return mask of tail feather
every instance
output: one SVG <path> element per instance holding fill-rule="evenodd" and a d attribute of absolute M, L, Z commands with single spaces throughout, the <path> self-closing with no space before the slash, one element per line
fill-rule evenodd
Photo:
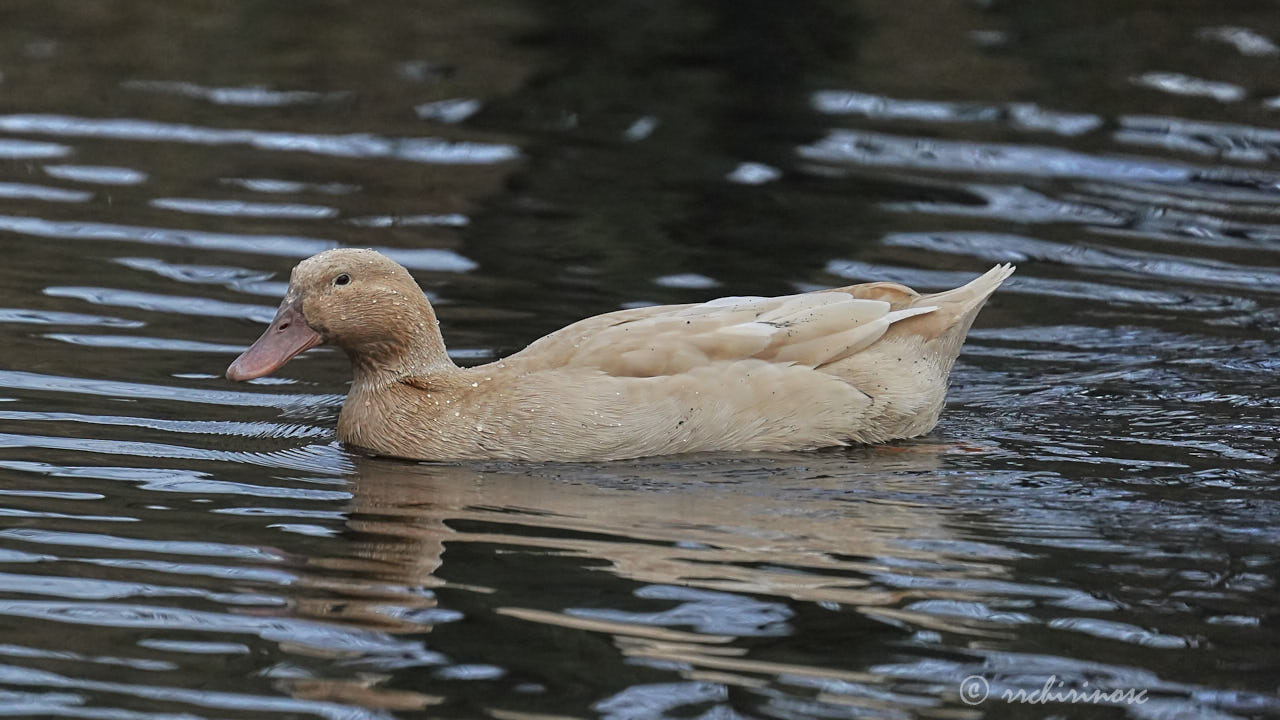
<path fill-rule="evenodd" d="M 939 293 L 923 295 L 913 302 L 912 306 L 937 306 L 938 310 L 895 325 L 902 332 L 909 332 L 923 337 L 935 356 L 948 367 L 957 355 L 974 320 L 990 296 L 1016 269 L 1012 264 L 998 265 L 974 280 L 961 287 Z"/>
<path fill-rule="evenodd" d="M 913 305 L 954 305 L 967 311 L 981 307 L 986 300 L 1016 269 L 1012 264 L 1000 264 L 963 286 L 943 292 L 921 296 Z"/>

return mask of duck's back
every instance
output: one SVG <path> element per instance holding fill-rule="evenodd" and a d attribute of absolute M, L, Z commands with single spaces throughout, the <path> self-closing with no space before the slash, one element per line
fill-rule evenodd
<path fill-rule="evenodd" d="M 1000 265 L 961 288 L 925 296 L 897 283 L 877 282 L 787 296 L 771 297 L 726 297 L 699 304 L 646 307 L 609 313 L 582 320 L 544 337 L 504 361 L 531 370 L 566 368 L 593 368 L 618 377 L 653 377 L 676 374 L 714 363 L 750 359 L 795 364 L 838 374 L 843 362 L 875 346 L 880 340 L 918 336 L 925 352 L 949 369 L 974 318 L 992 292 L 1014 271 L 1011 265 Z"/>

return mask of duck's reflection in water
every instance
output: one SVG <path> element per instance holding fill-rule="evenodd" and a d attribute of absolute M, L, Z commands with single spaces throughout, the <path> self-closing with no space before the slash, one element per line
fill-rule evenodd
<path fill-rule="evenodd" d="M 845 683 L 874 682 L 865 662 L 872 646 L 907 640 L 945 619 L 901 609 L 907 599 L 962 596 L 961 591 L 904 590 L 877 578 L 921 569 L 933 576 L 1000 576 L 1002 566 L 966 557 L 938 493 L 940 456 L 955 449 L 928 440 L 899 446 L 810 454 L 694 456 L 591 465 L 428 465 L 359 458 L 342 553 L 309 559 L 296 609 L 307 616 L 395 634 L 434 633 L 425 640 L 439 654 L 508 659 L 503 667 L 477 670 L 537 688 L 539 679 L 573 670 L 605 697 L 661 672 L 733 687 L 760 687 L 781 676 Z M 387 691 L 372 686 L 414 662 L 364 657 L 352 661 L 382 676 L 364 675 L 359 683 L 310 680 L 293 686 L 296 693 L 376 707 L 419 706 L 439 699 L 429 684 L 411 683 L 426 692 Z M 795 636 L 794 625 L 821 623 L 822 613 L 842 614 L 833 643 L 870 641 L 867 655 L 851 644 L 845 665 L 832 666 L 830 652 L 767 651 L 766 640 Z"/>

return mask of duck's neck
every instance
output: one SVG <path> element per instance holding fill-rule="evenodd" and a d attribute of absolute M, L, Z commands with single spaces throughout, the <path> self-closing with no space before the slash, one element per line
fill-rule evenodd
<path fill-rule="evenodd" d="M 396 318 L 382 338 L 362 343 L 357 346 L 344 348 L 352 363 L 356 387 L 377 387 L 400 381 L 410 377 L 425 380 L 448 377 L 460 370 L 448 356 L 435 314 L 424 297 L 420 306 L 408 308 L 404 315 Z"/>

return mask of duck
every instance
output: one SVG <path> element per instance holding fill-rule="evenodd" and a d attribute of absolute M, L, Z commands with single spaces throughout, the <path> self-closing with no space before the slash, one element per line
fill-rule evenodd
<path fill-rule="evenodd" d="M 885 442 L 924 435 L 934 428 L 943 409 L 951 369 L 974 319 L 994 291 L 1015 271 L 1013 265 L 999 265 L 959 288 L 926 295 L 894 282 L 874 282 L 777 297 L 725 297 L 700 303 L 641 307 L 605 313 L 575 322 L 502 359 L 472 367 L 459 367 L 449 357 L 432 304 L 407 270 L 378 251 L 340 247 L 304 259 L 293 269 L 285 296 L 268 328 L 225 371 L 229 381 L 246 381 L 274 373 L 299 354 L 324 343 L 342 349 L 351 361 L 353 380 L 337 421 L 338 441 L 360 453 L 419 461 L 504 460 L 538 462 L 592 462 L 700 452 L 779 452 Z"/>

